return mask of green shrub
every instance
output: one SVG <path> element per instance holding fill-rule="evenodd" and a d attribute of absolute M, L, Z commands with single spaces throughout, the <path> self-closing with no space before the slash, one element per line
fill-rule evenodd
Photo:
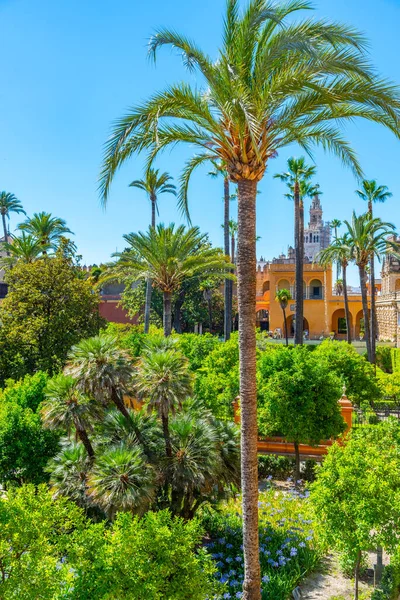
<path fill-rule="evenodd" d="M 292 476 L 295 464 L 294 458 L 292 458 L 274 455 L 258 455 L 258 475 L 260 480 L 270 477 L 274 479 L 285 479 Z"/>
<path fill-rule="evenodd" d="M 385 567 L 382 576 L 381 581 L 377 589 L 375 589 L 371 597 L 371 600 L 394 600 L 397 596 L 400 586 L 400 572 L 397 565 L 389 565 Z"/>
<path fill-rule="evenodd" d="M 391 348 L 391 358 L 392 372 L 395 373 L 400 373 L 400 349 L 398 348 Z"/>
<path fill-rule="evenodd" d="M 185 333 L 178 336 L 178 344 L 183 354 L 188 358 L 191 370 L 195 371 L 203 366 L 205 360 L 214 349 L 215 349 L 222 344 L 217 337 L 210 334 L 209 332 L 202 335 L 189 333 Z"/>
<path fill-rule="evenodd" d="M 36 412 L 39 405 L 44 399 L 44 390 L 49 378 L 46 373 L 40 371 L 32 375 L 27 375 L 22 379 L 18 381 L 15 381 L 11 379 L 6 381 L 6 386 L 2 392 L 0 392 L 0 402 L 13 402 L 24 408 L 29 408 L 33 411 Z"/>
<path fill-rule="evenodd" d="M 385 346 L 378 346 L 376 349 L 376 356 L 377 366 L 383 371 L 387 373 L 393 373 L 392 356 L 392 348 Z"/>

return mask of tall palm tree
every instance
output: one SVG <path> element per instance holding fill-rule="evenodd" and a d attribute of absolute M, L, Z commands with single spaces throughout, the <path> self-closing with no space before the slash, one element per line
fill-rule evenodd
<path fill-rule="evenodd" d="M 1 266 L 5 268 L 14 266 L 17 262 L 28 263 L 34 262 L 39 256 L 43 250 L 43 246 L 33 235 L 28 235 L 24 232 L 19 236 L 13 237 L 11 242 L 3 242 L 0 248 L 6 251 L 7 256 L 0 259 Z M 46 251 L 50 247 L 45 247 Z"/>
<path fill-rule="evenodd" d="M 66 234 L 73 234 L 73 232 L 68 228 L 64 219 L 57 217 L 53 217 L 51 213 L 41 212 L 39 213 L 34 213 L 33 217 L 29 218 L 18 226 L 19 229 L 26 232 L 34 237 L 39 241 L 43 248 L 42 253 L 46 255 L 48 247 L 50 247 L 55 250 L 56 249 L 61 238 Z"/>
<path fill-rule="evenodd" d="M 147 401 L 149 411 L 155 409 L 162 423 L 167 458 L 172 456 L 171 442 L 169 428 L 169 414 L 174 415 L 177 408 L 181 409 L 183 401 L 192 393 L 193 377 L 188 368 L 188 361 L 182 354 L 173 349 L 168 349 L 163 352 L 155 351 L 145 352 L 138 364 L 135 381 L 135 388 L 140 397 Z"/>
<path fill-rule="evenodd" d="M 151 225 L 154 229 L 156 225 L 156 209 L 158 215 L 158 205 L 157 201 L 160 194 L 169 193 L 176 195 L 176 186 L 171 183 L 172 177 L 166 172 L 160 174 L 159 169 L 149 168 L 145 174 L 145 178 L 141 180 L 135 180 L 130 183 L 130 187 L 134 187 L 145 191 L 151 203 Z M 150 323 L 150 313 L 151 301 L 152 283 L 150 279 L 148 279 L 146 285 L 145 307 L 144 324 L 144 332 L 148 334 Z"/>
<path fill-rule="evenodd" d="M 330 223 L 330 227 L 334 232 L 334 239 L 336 240 L 338 236 L 338 230 L 342 224 L 340 220 L 338 219 L 333 219 Z M 336 279 L 337 281 L 340 277 L 340 263 L 336 261 Z"/>
<path fill-rule="evenodd" d="M 376 180 L 363 180 L 361 184 L 361 189 L 357 189 L 356 193 L 360 198 L 368 203 L 368 212 L 371 218 L 373 218 L 373 204 L 378 202 L 382 203 L 392 196 L 387 186 L 378 185 Z M 375 284 L 375 270 L 374 257 L 372 257 L 370 263 L 370 289 L 371 305 L 370 322 L 371 344 L 372 359 L 375 364 L 376 361 L 376 344 L 377 330 L 376 307 Z"/>
<path fill-rule="evenodd" d="M 123 444 L 107 450 L 97 458 L 88 478 L 88 495 L 91 501 L 105 511 L 109 518 L 113 519 L 118 511 L 130 512 L 142 514 L 154 497 L 155 483 L 154 471 L 145 461 L 142 453 L 139 447 L 125 447 Z"/>
<path fill-rule="evenodd" d="M 255 317 L 256 313 L 256 202 L 258 182 L 263 179 L 268 162 L 284 147 L 294 142 L 310 153 L 315 144 L 333 152 L 360 177 L 361 171 L 355 153 L 342 135 L 340 125 L 357 116 L 382 124 L 399 137 L 399 91 L 394 85 L 377 77 L 370 63 L 364 38 L 355 29 L 336 23 L 311 19 L 299 22 L 293 21 L 293 15 L 300 10 L 312 8 L 308 0 L 288 0 L 281 4 L 272 4 L 266 0 L 248 0 L 242 10 L 238 0 L 227 0 L 223 38 L 216 60 L 211 58 L 186 36 L 164 29 L 159 30 L 150 40 L 149 51 L 154 58 L 160 47 L 168 45 L 177 49 L 190 70 L 198 69 L 205 85 L 193 87 L 186 83 L 172 85 L 133 109 L 117 122 L 107 143 L 100 179 L 101 200 L 106 203 L 111 183 L 119 167 L 137 152 L 148 151 L 148 164 L 166 147 L 182 143 L 200 149 L 186 164 L 181 178 L 180 207 L 188 214 L 187 196 L 190 177 L 198 166 L 210 160 L 224 160 L 231 181 L 238 183 L 238 258 L 237 262 L 240 342 L 240 373 L 243 512 L 245 572 L 242 600 L 260 600 L 260 570 L 258 554 L 258 525 L 256 343 Z"/>
<path fill-rule="evenodd" d="M 107 277 L 123 279 L 137 280 L 150 278 L 155 286 L 163 293 L 163 318 L 164 334 L 167 338 L 171 333 L 172 323 L 171 301 L 173 293 L 179 291 L 183 281 L 193 278 L 198 278 L 230 276 L 229 272 L 230 264 L 220 249 L 210 247 L 206 235 L 202 235 L 197 227 L 186 229 L 183 225 L 175 228 L 174 223 L 167 227 L 161 224 L 145 233 L 133 233 L 123 236 L 130 246 L 129 251 L 114 255 L 120 258 L 115 265 L 109 269 Z"/>
<path fill-rule="evenodd" d="M 295 314 L 295 344 L 303 344 L 304 294 L 303 271 L 304 257 L 304 205 L 303 200 L 306 195 L 315 192 L 315 188 L 310 188 L 307 184 L 316 171 L 316 167 L 307 165 L 304 157 L 296 158 L 292 157 L 287 160 L 288 171 L 274 176 L 287 184 L 289 192 L 286 196 L 294 200 L 294 218 L 295 228 L 294 233 L 295 255 L 295 295 L 296 299 Z"/>
<path fill-rule="evenodd" d="M 236 239 L 238 230 L 238 226 L 236 221 L 231 219 L 229 222 L 230 244 L 230 260 L 232 264 L 235 264 L 236 258 L 236 248 L 235 250 L 236 243 Z"/>
<path fill-rule="evenodd" d="M 320 251 L 315 260 L 325 268 L 329 265 L 336 263 L 342 271 L 342 280 L 337 280 L 336 285 L 340 282 L 340 287 L 343 291 L 346 325 L 346 332 L 347 342 L 351 344 L 351 325 L 347 285 L 347 268 L 353 257 L 352 248 L 350 244 L 350 240 L 347 233 L 340 237 L 335 236 L 335 239 L 331 245 Z"/>
<path fill-rule="evenodd" d="M 225 255 L 229 257 L 229 242 L 230 202 L 231 198 L 229 176 L 226 166 L 222 161 L 212 161 L 213 170 L 208 173 L 212 177 L 224 176 L 224 222 L 223 226 L 224 232 L 224 249 Z M 224 279 L 224 339 L 225 341 L 229 340 L 232 328 L 232 311 L 233 289 L 233 283 L 231 279 Z"/>
<path fill-rule="evenodd" d="M 99 405 L 82 393 L 78 388 L 76 382 L 73 377 L 60 374 L 56 376 L 48 382 L 45 392 L 45 399 L 42 404 L 41 413 L 44 425 L 49 428 L 54 429 L 64 429 L 69 435 L 74 428 L 77 436 L 84 446 L 90 459 L 94 459 L 95 453 L 93 447 L 88 435 L 88 431 L 92 430 L 93 418 L 99 418 L 101 413 Z"/>
<path fill-rule="evenodd" d="M 347 228 L 347 242 L 359 271 L 362 301 L 367 352 L 369 362 L 374 363 L 375 358 L 372 351 L 369 321 L 367 290 L 367 278 L 366 269 L 371 260 L 376 257 L 379 261 L 383 254 L 391 246 L 386 237 L 393 233 L 394 227 L 391 223 L 383 222 L 379 219 L 370 217 L 369 213 L 358 216 L 353 211 L 352 222 L 343 221 Z"/>
<path fill-rule="evenodd" d="M 14 194 L 8 192 L 2 191 L 0 194 L 0 212 L 2 219 L 3 231 L 4 237 L 4 241 L 7 245 L 8 241 L 8 238 L 6 222 L 6 217 L 10 220 L 10 213 L 14 212 L 18 214 L 26 214 L 23 208 L 21 203 Z M 7 255 L 9 255 L 8 252 L 7 250 Z"/>
<path fill-rule="evenodd" d="M 286 315 L 286 309 L 290 300 L 291 300 L 291 295 L 289 290 L 284 288 L 277 291 L 275 298 L 277 302 L 279 302 L 281 308 L 283 313 L 284 323 L 285 338 L 286 342 L 286 346 L 288 346 L 288 331 Z"/>

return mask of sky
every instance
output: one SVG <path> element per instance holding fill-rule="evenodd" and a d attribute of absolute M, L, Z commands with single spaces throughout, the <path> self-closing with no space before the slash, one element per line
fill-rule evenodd
<path fill-rule="evenodd" d="M 186 80 L 194 84 L 201 83 L 197 75 L 188 75 L 178 54 L 166 49 L 161 50 L 156 66 L 148 61 L 146 44 L 151 34 L 160 26 L 172 28 L 196 40 L 211 56 L 215 56 L 220 40 L 225 0 L 153 0 L 145 2 L 133 0 L 0 0 L 1 45 L 0 58 L 0 188 L 13 193 L 21 200 L 28 215 L 44 210 L 66 219 L 85 265 L 109 261 L 111 253 L 124 248 L 122 234 L 147 229 L 150 218 L 150 206 L 143 192 L 129 186 L 130 181 L 143 177 L 143 159 L 136 157 L 120 170 L 113 184 L 106 211 L 100 206 L 97 185 L 103 146 L 114 120 L 126 113 L 128 108 L 171 83 Z M 400 0 L 318 0 L 314 15 L 355 25 L 369 37 L 371 58 L 381 74 L 400 84 L 399 40 Z M 388 186 L 394 195 L 387 203 L 376 207 L 376 214 L 400 227 L 400 145 L 393 135 L 376 125 L 359 121 L 346 127 L 346 134 L 357 152 L 366 176 Z M 270 163 L 257 200 L 258 255 L 269 259 L 283 252 L 293 243 L 293 205 L 284 198 L 285 188 L 273 175 L 284 170 L 287 157 L 302 154 L 297 147 L 284 150 Z M 338 159 L 317 150 L 315 158 L 325 220 L 350 219 L 353 208 L 360 214 L 366 206 L 353 194 L 358 185 L 351 172 L 343 168 Z M 222 181 L 211 179 L 205 169 L 199 169 L 193 178 L 189 193 L 192 222 L 209 235 L 215 245 L 222 245 L 223 196 Z M 192 148 L 180 148 L 164 154 L 156 165 L 177 178 L 183 163 L 192 153 Z M 182 222 L 173 195 L 160 196 L 160 222 Z M 10 228 L 12 232 L 20 220 L 20 216 L 12 216 Z M 356 274 L 353 269 L 349 282 L 356 285 Z M 232 216 L 236 216 L 236 202 L 231 202 Z"/>

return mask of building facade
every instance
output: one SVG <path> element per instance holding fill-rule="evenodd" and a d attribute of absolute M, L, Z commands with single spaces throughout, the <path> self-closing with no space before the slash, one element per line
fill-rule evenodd
<path fill-rule="evenodd" d="M 395 342 L 398 347 L 400 346 L 400 261 L 396 256 L 389 254 L 383 260 L 381 276 L 381 291 L 377 298 L 376 305 L 378 336 L 379 341 L 390 341 Z M 400 243 L 400 238 L 392 238 L 393 242 Z"/>
<path fill-rule="evenodd" d="M 331 239 L 331 231 L 329 222 L 323 222 L 323 213 L 321 204 L 318 194 L 313 199 L 309 210 L 310 217 L 308 227 L 304 231 L 304 255 L 311 261 L 315 260 L 317 253 L 329 246 Z"/>

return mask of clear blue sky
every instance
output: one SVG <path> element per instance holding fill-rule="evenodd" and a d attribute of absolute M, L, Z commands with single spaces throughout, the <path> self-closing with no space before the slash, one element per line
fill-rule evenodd
<path fill-rule="evenodd" d="M 16 193 L 29 213 L 45 210 L 65 218 L 73 231 L 79 250 L 87 264 L 108 260 L 112 252 L 123 247 L 122 233 L 146 229 L 150 218 L 150 207 L 140 191 L 128 187 L 128 183 L 142 175 L 142 159 L 134 159 L 117 175 L 105 213 L 100 207 L 97 192 L 97 179 L 103 144 L 108 135 L 112 121 L 123 114 L 127 107 L 145 98 L 168 83 L 188 77 L 178 56 L 168 50 L 162 51 L 156 67 L 147 61 L 146 42 L 157 26 L 172 27 L 196 39 L 212 56 L 216 51 L 220 37 L 224 0 L 151 0 L 143 2 L 132 0 L 0 0 L 1 45 L 0 130 L 0 188 Z M 318 0 L 316 15 L 349 22 L 366 33 L 371 42 L 371 54 L 379 71 L 400 84 L 399 42 L 400 0 Z M 357 150 L 366 175 L 389 186 L 394 196 L 387 204 L 378 206 L 379 216 L 400 225 L 400 146 L 393 136 L 374 125 L 358 122 L 347 127 L 347 135 Z M 293 221 L 291 204 L 283 198 L 284 188 L 271 175 L 284 170 L 287 157 L 299 152 L 291 147 L 270 164 L 258 201 L 258 254 L 271 258 L 287 248 L 292 241 Z M 325 220 L 350 218 L 352 208 L 359 212 L 365 207 L 353 194 L 357 185 L 351 173 L 343 169 L 337 159 L 317 152 L 316 159 Z M 222 245 L 222 195 L 221 182 L 209 179 L 206 168 L 194 177 L 190 192 L 192 221 L 209 234 L 215 244 Z M 191 150 L 166 153 L 158 165 L 177 177 L 183 160 Z M 160 198 L 160 220 L 180 222 L 173 197 L 168 195 Z M 20 220 L 13 216 L 11 223 L 11 231 Z"/>

